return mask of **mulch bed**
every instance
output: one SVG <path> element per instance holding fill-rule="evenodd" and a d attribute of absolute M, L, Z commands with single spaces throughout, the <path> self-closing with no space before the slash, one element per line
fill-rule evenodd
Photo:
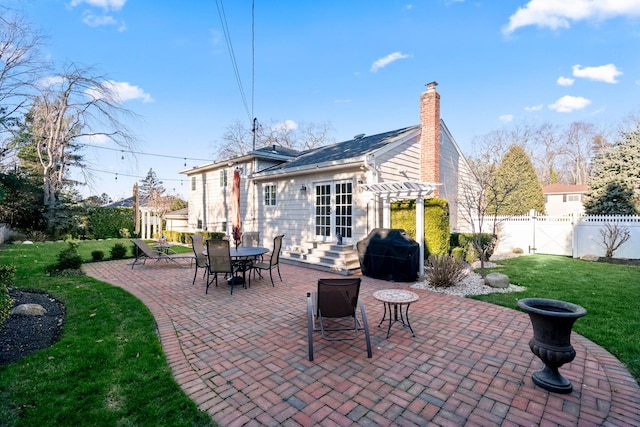
<path fill-rule="evenodd" d="M 598 257 L 598 262 L 604 262 L 608 263 L 621 265 L 640 266 L 640 259 L 624 259 L 610 258 L 600 257 L 599 259 Z"/>
<path fill-rule="evenodd" d="M 65 305 L 42 291 L 34 290 L 22 290 L 10 289 L 9 294 L 15 300 L 14 306 L 28 303 L 39 304 L 45 308 L 46 313 L 40 316 L 10 315 L 0 330 L 0 365 L 10 364 L 25 356 L 35 353 L 39 350 L 50 346 L 59 340 L 64 325 Z"/>

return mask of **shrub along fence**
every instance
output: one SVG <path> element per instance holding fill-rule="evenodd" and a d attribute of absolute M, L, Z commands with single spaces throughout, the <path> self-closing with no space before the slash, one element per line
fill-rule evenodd
<path fill-rule="evenodd" d="M 551 216 L 540 215 L 533 211 L 527 215 L 508 217 L 498 217 L 498 243 L 495 253 L 508 253 L 519 247 L 526 253 L 535 253 L 570 256 L 577 258 L 589 254 L 604 257 L 606 252 L 606 243 L 602 233 L 606 234 L 607 228 L 616 228 L 621 232 L 628 231 L 630 237 L 612 254 L 616 258 L 640 259 L 640 216 L 587 215 Z M 485 218 L 483 230 L 490 230 L 492 226 L 491 219 Z"/>

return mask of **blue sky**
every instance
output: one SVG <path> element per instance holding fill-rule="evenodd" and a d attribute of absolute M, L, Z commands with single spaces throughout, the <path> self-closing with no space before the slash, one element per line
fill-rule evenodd
<path fill-rule="evenodd" d="M 82 190 L 83 195 L 107 193 L 114 199 L 130 196 L 132 184 L 153 168 L 168 190 L 186 197 L 187 181 L 177 171 L 190 167 L 212 160 L 226 127 L 239 120 L 248 124 L 254 115 L 260 122 L 330 123 L 335 141 L 343 141 L 361 133 L 370 135 L 419 123 L 419 97 L 427 82 L 437 81 L 441 99 L 441 115 L 463 152 L 470 154 L 474 137 L 516 125 L 550 123 L 564 125 L 578 120 L 609 127 L 640 111 L 640 0 L 523 0 L 337 1 L 255 1 L 255 49 L 252 54 L 252 0 L 165 1 L 135 0 L 10 0 L 7 5 L 19 10 L 49 38 L 44 50 L 49 59 L 60 66 L 69 61 L 94 67 L 118 85 L 127 108 L 142 116 L 132 127 L 138 139 L 136 151 L 175 158 L 126 153 L 100 148 L 85 150 L 96 180 L 91 188 Z M 218 10 L 222 6 L 247 104 L 242 103 Z"/>

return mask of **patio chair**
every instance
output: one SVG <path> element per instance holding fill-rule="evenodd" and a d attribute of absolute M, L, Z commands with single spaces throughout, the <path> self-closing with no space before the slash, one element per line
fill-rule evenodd
<path fill-rule="evenodd" d="M 285 235 L 279 235 L 274 238 L 274 247 L 268 262 L 255 262 L 253 265 L 253 269 L 259 273 L 261 277 L 261 271 L 265 270 L 269 270 L 271 282 L 273 287 L 275 287 L 272 274 L 272 270 L 276 268 L 281 281 L 282 281 L 281 274 L 279 268 L 279 260 L 282 244 L 282 240 Z"/>
<path fill-rule="evenodd" d="M 353 340 L 357 339 L 359 330 L 364 330 L 367 349 L 367 357 L 372 358 L 371 342 L 365 310 L 363 305 L 359 298 L 360 278 L 341 278 L 339 279 L 318 279 L 318 292 L 307 293 L 308 339 L 308 346 L 309 360 L 314 361 L 313 344 L 313 333 L 320 331 L 323 338 L 330 341 Z M 357 305 L 360 309 L 362 323 L 358 320 L 356 312 Z M 346 325 L 345 318 L 352 318 L 353 325 Z M 345 333 L 353 330 L 353 335 Z"/>
<path fill-rule="evenodd" d="M 194 234 L 190 236 L 192 243 L 192 248 L 194 252 L 196 266 L 193 279 L 192 284 L 195 284 L 195 280 L 197 276 L 198 268 L 202 268 L 205 269 L 205 275 L 208 265 L 208 260 L 205 251 L 203 239 L 203 235 L 199 234 Z"/>
<path fill-rule="evenodd" d="M 260 233 L 258 232 L 246 232 L 242 234 L 241 238 L 241 242 L 242 246 L 249 247 L 256 247 L 260 246 Z"/>
<path fill-rule="evenodd" d="M 183 259 L 189 259 L 191 264 L 194 259 L 194 255 L 187 253 L 177 253 L 171 249 L 157 250 L 151 247 L 142 239 L 131 239 L 135 246 L 134 254 L 136 258 L 132 264 L 132 269 L 140 260 L 144 266 L 147 259 L 153 259 L 157 261 L 162 260 L 172 261 L 179 265 L 178 260 Z"/>
<path fill-rule="evenodd" d="M 231 287 L 231 294 L 233 294 L 234 285 L 240 280 L 236 275 L 239 272 L 243 272 L 250 271 L 252 265 L 250 260 L 233 261 L 230 254 L 230 244 L 229 240 L 223 239 L 219 240 L 215 239 L 207 240 L 207 256 L 208 260 L 206 293 L 208 293 L 208 289 L 210 285 L 214 280 L 217 288 L 217 278 L 218 274 L 224 274 L 225 278 L 230 276 L 229 283 Z"/>

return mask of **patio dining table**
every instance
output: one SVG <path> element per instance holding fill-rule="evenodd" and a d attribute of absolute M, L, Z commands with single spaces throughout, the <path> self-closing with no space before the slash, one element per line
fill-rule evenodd
<path fill-rule="evenodd" d="M 242 284 L 246 283 L 245 278 L 246 270 L 245 265 L 246 267 L 247 262 L 267 253 L 271 249 L 263 247 L 251 247 L 237 246 L 239 247 L 230 246 L 230 254 L 231 258 L 237 262 L 243 264 L 242 272 L 243 274 L 242 279 L 236 275 L 232 280 L 236 280 L 235 284 Z M 202 253 L 206 256 L 207 254 L 206 250 Z"/>

